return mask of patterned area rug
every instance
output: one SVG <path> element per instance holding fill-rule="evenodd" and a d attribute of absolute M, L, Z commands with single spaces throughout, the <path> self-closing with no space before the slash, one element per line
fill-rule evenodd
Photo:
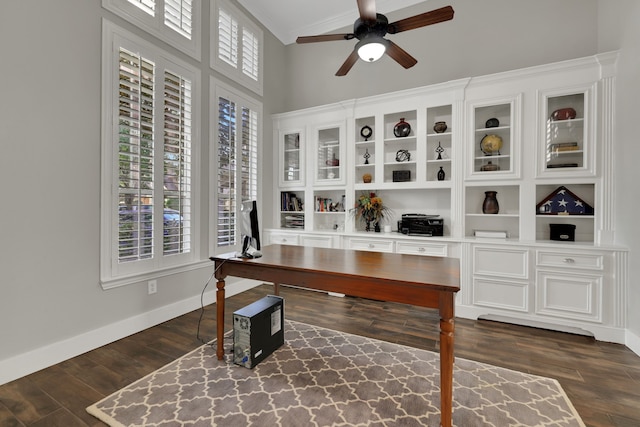
<path fill-rule="evenodd" d="M 203 346 L 91 406 L 86 411 L 112 426 L 221 426 L 230 427 L 261 426 L 301 427 L 318 426 L 439 426 L 439 358 L 437 353 L 389 343 L 286 320 L 285 329 L 285 344 L 251 370 L 234 364 L 228 354 L 224 363 L 216 360 L 214 347 Z M 517 372 L 489 365 L 457 358 L 454 370 L 454 399 L 453 423 L 457 427 L 504 426 L 585 426 L 556 380 Z M 231 348 L 231 339 L 228 333 L 224 348 Z"/>

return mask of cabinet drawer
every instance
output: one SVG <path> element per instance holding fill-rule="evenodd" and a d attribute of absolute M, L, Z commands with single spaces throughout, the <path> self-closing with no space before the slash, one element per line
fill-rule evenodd
<path fill-rule="evenodd" d="M 333 239 L 331 236 L 313 235 L 300 235 L 300 245 L 308 247 L 329 248 L 333 248 Z"/>
<path fill-rule="evenodd" d="M 581 269 L 604 270 L 604 256 L 601 254 L 590 254 L 563 252 L 537 251 L 537 265 L 545 267 L 558 267 L 576 269 Z"/>
<path fill-rule="evenodd" d="M 396 253 L 421 255 L 445 257 L 448 255 L 448 244 L 441 244 L 426 242 L 411 242 L 397 241 L 396 244 Z"/>
<path fill-rule="evenodd" d="M 529 252 L 525 249 L 486 247 L 475 246 L 473 252 L 473 274 L 479 274 L 522 279 L 527 279 L 529 276 Z"/>
<path fill-rule="evenodd" d="M 380 252 L 394 252 L 394 242 L 385 240 L 360 239 L 356 238 L 350 238 L 347 243 L 348 245 L 348 249 L 362 250 Z"/>
<path fill-rule="evenodd" d="M 283 234 L 275 233 L 270 233 L 269 244 L 294 245 L 299 245 L 299 236 L 295 234 L 291 234 L 281 233 Z"/>

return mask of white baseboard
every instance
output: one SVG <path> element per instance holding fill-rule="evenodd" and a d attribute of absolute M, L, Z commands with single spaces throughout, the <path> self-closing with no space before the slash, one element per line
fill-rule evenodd
<path fill-rule="evenodd" d="M 537 317 L 519 313 L 512 316 L 505 315 L 504 310 L 494 310 L 487 308 L 472 306 L 456 305 L 456 316 L 469 319 L 481 319 L 494 320 L 502 322 L 565 332 L 583 335 L 594 336 L 596 340 L 627 345 L 628 339 L 628 331 L 620 327 L 612 327 L 584 322 L 572 322 L 566 319 L 553 323 L 547 322 L 543 322 Z"/>
<path fill-rule="evenodd" d="M 629 330 L 627 330 L 626 333 L 626 346 L 639 356 L 640 356 L 640 336 L 637 335 L 633 333 Z"/>
<path fill-rule="evenodd" d="M 200 295 L 170 304 L 94 330 L 5 359 L 0 361 L 0 385 L 4 384 L 110 343 L 197 309 L 201 307 Z M 229 297 L 245 291 L 263 283 L 255 280 L 242 280 L 228 285 L 224 296 Z M 204 304 L 208 305 L 215 302 L 215 288 L 204 294 Z"/>

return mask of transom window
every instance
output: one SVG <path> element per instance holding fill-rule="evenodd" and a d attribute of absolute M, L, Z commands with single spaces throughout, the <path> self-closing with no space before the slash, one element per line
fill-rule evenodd
<path fill-rule="evenodd" d="M 217 30 L 213 27 L 211 33 L 212 41 L 211 66 L 217 70 L 261 95 L 263 90 L 262 84 L 263 78 L 263 31 L 227 0 L 215 0 L 211 13 L 211 22 L 217 23 Z"/>
<path fill-rule="evenodd" d="M 102 0 L 103 7 L 107 9 L 153 35 L 197 59 L 200 59 L 201 39 L 200 30 L 201 0 Z"/>

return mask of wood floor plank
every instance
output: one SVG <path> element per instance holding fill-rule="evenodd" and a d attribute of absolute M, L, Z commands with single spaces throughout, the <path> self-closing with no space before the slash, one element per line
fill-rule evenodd
<path fill-rule="evenodd" d="M 640 427 L 640 357 L 622 345 L 600 342 L 588 337 L 496 322 L 456 319 L 455 356 L 557 379 L 561 384 L 588 427 Z M 0 387 L 0 426 L 101 426 L 105 425 L 86 413 L 85 407 L 201 345 L 196 336 L 201 310 L 196 310 L 177 318 Z M 318 292 L 284 287 L 280 291 L 285 300 L 285 316 L 289 319 L 433 351 L 439 348 L 438 314 L 436 310 L 350 297 L 339 298 Z M 227 299 L 225 322 L 228 331 L 231 327 L 232 312 L 268 294 L 273 294 L 273 286 L 263 285 Z M 206 342 L 215 338 L 215 304 L 205 307 L 199 333 Z"/>

